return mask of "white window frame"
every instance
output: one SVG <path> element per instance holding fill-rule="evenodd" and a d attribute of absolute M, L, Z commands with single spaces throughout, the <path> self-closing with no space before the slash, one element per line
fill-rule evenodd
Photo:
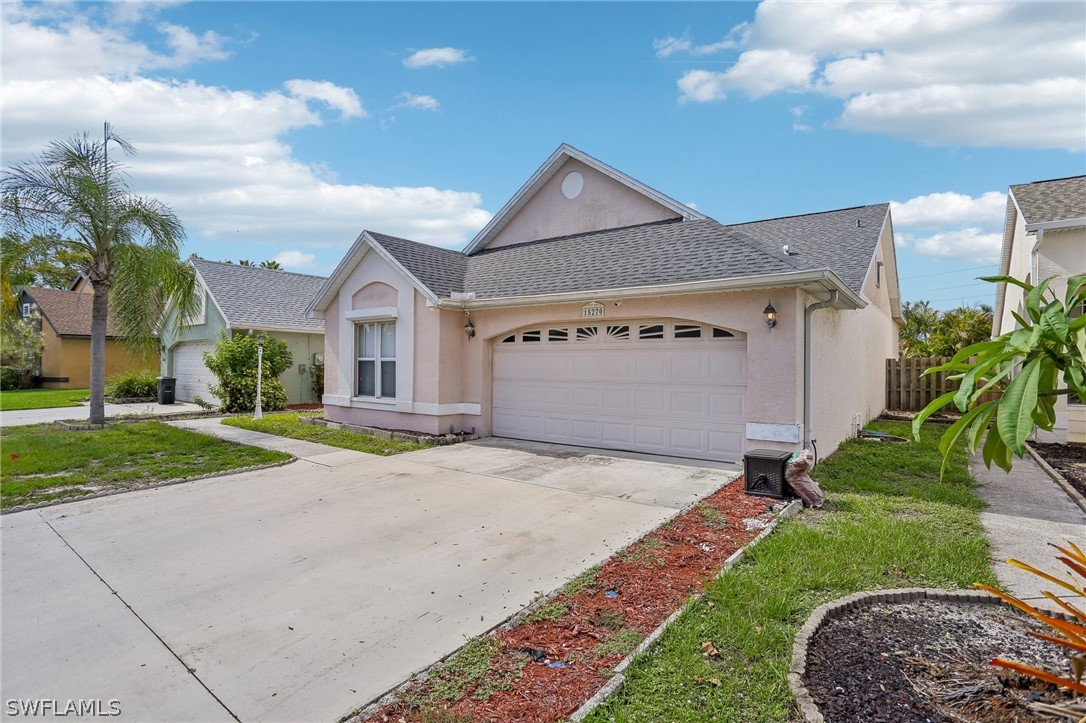
<path fill-rule="evenodd" d="M 354 398 L 366 400 L 386 400 L 395 401 L 399 392 L 396 376 L 398 364 L 395 350 L 393 356 L 389 357 L 383 355 L 382 342 L 382 327 L 387 324 L 392 325 L 394 337 L 396 335 L 397 318 L 385 318 L 383 319 L 368 319 L 364 321 L 358 321 L 354 324 L 355 340 L 355 366 L 353 383 L 354 391 Z M 366 395 L 362 393 L 361 384 L 361 365 L 362 361 L 371 361 L 374 365 L 374 395 Z M 392 396 L 383 396 L 382 391 L 383 362 L 393 362 L 392 372 L 394 393 Z M 367 326 L 374 326 L 374 356 L 362 356 L 361 342 Z"/>
<path fill-rule="evenodd" d="M 24 302 L 22 305 L 22 315 L 24 318 L 29 316 L 31 312 L 31 304 L 28 302 Z"/>

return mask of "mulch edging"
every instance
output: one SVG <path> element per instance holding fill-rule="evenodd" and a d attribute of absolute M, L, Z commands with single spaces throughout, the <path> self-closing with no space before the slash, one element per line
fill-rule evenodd
<path fill-rule="evenodd" d="M 406 430 L 391 430 L 382 428 L 332 421 L 322 417 L 299 417 L 299 422 L 332 429 L 340 429 L 392 441 L 410 442 L 435 446 L 450 445 L 479 439 L 478 435 L 461 432 L 442 435 L 434 435 Z"/>
<path fill-rule="evenodd" d="M 1000 599 L 983 591 L 918 588 L 897 589 L 862 592 L 849 595 L 816 608 L 796 636 L 794 641 L 792 663 L 787 677 L 794 701 L 806 723 L 825 723 L 825 719 L 804 683 L 803 677 L 806 672 L 808 655 L 808 643 L 825 623 L 859 609 L 878 603 L 904 603 L 925 600 L 958 603 L 1005 605 Z"/>
<path fill-rule="evenodd" d="M 268 464 L 249 466 L 189 477 L 168 479 L 163 481 L 128 488 L 112 490 L 104 490 L 86 495 L 72 496 L 30 504 L 24 504 L 0 510 L 0 515 L 4 515 L 105 497 L 132 492 L 142 491 L 191 482 L 249 472 L 277 468 L 295 462 L 298 458 L 292 455 L 290 459 Z"/>
<path fill-rule="evenodd" d="M 801 502 L 770 504 L 774 501 L 744 495 L 740 477 L 676 514 L 667 521 L 603 562 L 587 586 L 567 596 L 564 585 L 466 644 L 487 639 L 496 647 L 486 674 L 506 674 L 505 684 L 481 698 L 475 696 L 476 687 L 487 683 L 487 676 L 473 680 L 459 698 L 435 702 L 429 710 L 439 715 L 466 716 L 479 720 L 524 721 L 581 720 L 623 686 L 626 669 L 676 620 L 690 601 L 698 599 L 710 583 L 743 559 L 746 551 L 773 531 L 782 519 L 798 512 Z M 441 678 L 442 668 L 456 659 L 463 647 L 342 720 L 354 723 L 365 721 L 419 721 L 427 714 L 413 703 Z M 620 625 L 627 638 L 635 632 L 642 640 L 618 651 L 600 649 L 606 641 L 618 636 Z M 565 611 L 557 618 L 538 618 L 550 606 L 562 606 Z M 541 657 L 527 660 L 525 654 L 534 649 Z"/>
<path fill-rule="evenodd" d="M 1030 456 L 1053 481 L 1085 512 L 1086 512 L 1086 499 L 1060 472 L 1055 469 L 1030 445 L 1026 443 L 1025 447 Z"/>

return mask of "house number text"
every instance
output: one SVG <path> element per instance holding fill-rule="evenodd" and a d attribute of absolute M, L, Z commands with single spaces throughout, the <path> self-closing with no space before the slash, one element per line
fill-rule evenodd
<path fill-rule="evenodd" d="M 590 302 L 592 303 L 585 304 L 582 309 L 582 314 L 583 318 L 588 318 L 603 317 L 604 315 L 605 308 L 602 304 L 595 302 Z"/>

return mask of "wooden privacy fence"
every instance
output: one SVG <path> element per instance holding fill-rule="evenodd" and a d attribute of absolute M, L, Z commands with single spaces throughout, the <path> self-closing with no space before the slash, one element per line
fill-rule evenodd
<path fill-rule="evenodd" d="M 931 367 L 942 365 L 950 361 L 951 357 L 901 357 L 886 359 L 886 409 L 892 411 L 919 411 L 942 394 L 958 389 L 959 384 L 958 380 L 948 380 L 945 371 L 923 376 L 924 371 Z M 995 398 L 995 394 L 987 393 L 979 401 L 989 401 Z M 946 411 L 956 411 L 951 408 Z"/>

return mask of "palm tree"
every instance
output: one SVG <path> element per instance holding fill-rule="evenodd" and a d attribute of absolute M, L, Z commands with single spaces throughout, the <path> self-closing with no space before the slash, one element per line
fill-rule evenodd
<path fill-rule="evenodd" d="M 916 357 L 931 356 L 930 336 L 934 333 L 939 322 L 939 312 L 931 308 L 929 302 L 925 301 L 912 302 L 905 302 L 902 306 L 902 316 L 904 321 L 899 330 L 899 345 L 900 353 L 905 357 Z"/>
<path fill-rule="evenodd" d="M 130 345 L 146 353 L 157 347 L 157 334 L 170 304 L 178 308 L 177 325 L 189 320 L 197 313 L 194 269 L 180 260 L 179 254 L 184 235 L 183 225 L 170 208 L 160 201 L 131 194 L 122 166 L 108 155 L 108 143 L 112 141 L 129 156 L 135 149 L 124 139 L 113 134 L 107 122 L 103 140 L 91 140 L 87 134 L 49 143 L 41 154 L 11 167 L 0 182 L 5 226 L 21 232 L 40 246 L 35 252 L 54 256 L 70 251 L 84 258 L 82 271 L 93 288 L 91 337 L 90 384 L 91 388 L 90 423 L 104 424 L 104 380 L 107 319 L 111 320 Z"/>
<path fill-rule="evenodd" d="M 259 266 L 264 269 L 277 270 L 282 270 L 280 263 L 274 260 L 267 260 L 260 262 Z"/>

